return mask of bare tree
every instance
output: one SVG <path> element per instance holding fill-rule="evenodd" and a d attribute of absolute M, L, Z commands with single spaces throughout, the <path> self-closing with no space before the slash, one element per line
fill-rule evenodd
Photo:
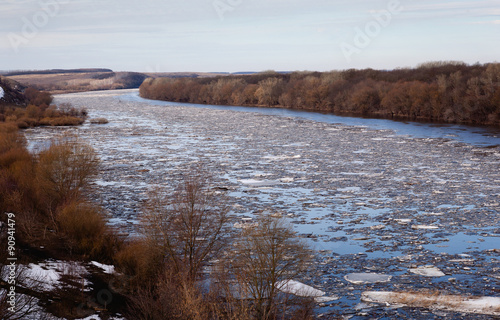
<path fill-rule="evenodd" d="M 185 175 L 183 180 L 172 195 L 164 189 L 158 189 L 150 193 L 145 209 L 144 220 L 145 224 L 145 234 L 148 239 L 163 249 L 165 257 L 172 266 L 176 274 L 185 276 L 187 280 L 195 280 L 200 270 L 211 259 L 216 256 L 223 244 L 223 230 L 228 218 L 228 209 L 225 204 L 224 196 L 215 192 L 209 188 L 209 179 L 206 173 L 198 168 Z"/>
<path fill-rule="evenodd" d="M 268 78 L 263 80 L 258 83 L 259 86 L 255 93 L 255 94 L 258 99 L 259 104 L 265 105 L 269 107 L 278 104 L 280 95 L 282 94 L 284 84 L 282 79 L 276 78 Z"/>
<path fill-rule="evenodd" d="M 241 291 L 240 295 L 248 297 L 252 300 L 256 319 L 275 319 L 278 314 L 285 315 L 286 300 L 280 301 L 280 289 L 292 279 L 297 277 L 305 272 L 309 264 L 311 253 L 306 244 L 297 238 L 291 227 L 284 219 L 270 216 L 264 216 L 257 219 L 257 224 L 248 228 L 244 228 L 234 244 L 234 252 L 230 253 L 230 263 Z"/>

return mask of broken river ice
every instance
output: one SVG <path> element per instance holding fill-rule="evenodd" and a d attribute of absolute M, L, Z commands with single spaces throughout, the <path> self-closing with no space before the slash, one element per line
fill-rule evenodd
<path fill-rule="evenodd" d="M 300 235 L 308 240 L 317 253 L 314 272 L 299 280 L 329 296 L 339 296 L 338 300 L 321 302 L 316 311 L 326 316 L 359 317 L 366 313 L 376 317 L 427 319 L 468 317 L 452 310 L 438 311 L 404 308 L 400 309 L 360 302 L 363 291 L 402 291 L 439 290 L 453 295 L 498 296 L 500 292 L 500 146 L 499 132 L 488 134 L 489 146 L 476 143 L 485 133 L 453 126 L 449 129 L 435 126 L 394 123 L 395 128 L 380 126 L 378 121 L 344 119 L 323 121 L 328 115 L 302 113 L 271 109 L 250 109 L 245 113 L 233 108 L 195 106 L 154 102 L 137 98 L 137 91 L 111 91 L 61 95 L 56 96 L 56 103 L 68 102 L 77 107 L 86 107 L 91 117 L 106 117 L 110 122 L 105 125 L 86 124 L 76 128 L 38 128 L 25 131 L 30 147 L 35 150 L 44 146 L 49 138 L 65 131 L 74 131 L 98 151 L 101 161 L 101 171 L 94 185 L 93 197 L 109 211 L 112 223 L 131 235 L 137 232 L 138 216 L 147 190 L 155 185 L 171 185 L 179 179 L 181 170 L 186 163 L 204 161 L 217 179 L 215 188 L 227 190 L 232 200 L 232 223 L 241 227 L 260 214 L 273 213 L 286 216 Z M 352 274 L 365 275 L 378 274 L 388 281 L 367 281 L 351 284 Z M 403 134 L 405 125 L 423 134 Z M 435 131 L 445 132 L 440 137 L 427 135 Z M 472 143 L 461 137 L 469 135 Z"/>

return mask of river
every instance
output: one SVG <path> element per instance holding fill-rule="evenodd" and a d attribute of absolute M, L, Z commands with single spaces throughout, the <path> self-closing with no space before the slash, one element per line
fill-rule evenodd
<path fill-rule="evenodd" d="M 386 307 L 360 303 L 361 292 L 368 290 L 401 291 L 428 289 L 455 294 L 493 296 L 500 291 L 500 214 L 500 136 L 498 130 L 452 125 L 433 125 L 385 120 L 364 119 L 280 109 L 210 106 L 151 101 L 138 97 L 137 90 L 126 90 L 57 95 L 55 103 L 69 102 L 76 107 L 86 107 L 91 117 L 104 117 L 110 121 L 105 125 L 85 124 L 81 127 L 28 129 L 26 134 L 32 150 L 43 147 L 50 138 L 68 131 L 76 133 L 95 148 L 101 158 L 101 171 L 94 184 L 93 197 L 109 211 L 112 223 L 133 235 L 137 232 L 138 216 L 149 189 L 157 185 L 172 186 L 188 164 L 202 162 L 214 176 L 216 186 L 230 191 L 233 223 L 267 213 L 276 213 L 287 217 L 293 227 L 317 252 L 315 268 L 303 281 L 340 299 L 318 305 L 316 312 L 327 316 L 347 316 L 353 319 L 365 319 L 365 313 L 376 318 L 451 319 L 470 316 L 452 312 Z M 353 273 L 390 275 L 390 282 L 352 283 Z M 439 271 L 431 276 L 417 275 L 414 271 L 431 265 Z M 489 319 L 475 314 L 474 319 Z"/>
<path fill-rule="evenodd" d="M 301 118 L 321 122 L 335 124 L 340 124 L 354 126 L 364 126 L 375 129 L 384 129 L 393 130 L 396 134 L 409 135 L 416 138 L 438 138 L 454 140 L 478 146 L 489 147 L 493 147 L 500 146 L 500 128 L 481 126 L 483 127 L 477 127 L 465 125 L 447 124 L 431 124 L 423 122 L 401 121 L 397 121 L 382 119 L 365 118 L 344 116 L 306 111 L 277 108 L 265 108 L 251 107 L 208 105 L 185 103 L 170 102 L 146 99 L 140 97 L 138 92 L 135 91 L 119 97 L 124 100 L 147 103 L 160 106 L 184 106 L 198 108 L 204 108 L 218 110 L 229 110 L 243 112 L 252 112 L 269 115 Z"/>

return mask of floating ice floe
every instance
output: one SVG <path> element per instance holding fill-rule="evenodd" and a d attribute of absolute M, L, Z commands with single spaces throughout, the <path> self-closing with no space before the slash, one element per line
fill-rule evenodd
<path fill-rule="evenodd" d="M 500 315 L 500 297 L 469 297 L 454 295 L 437 295 L 430 293 L 417 293 L 395 292 L 382 292 L 368 291 L 362 293 L 361 299 L 365 302 L 397 306 L 420 307 L 424 308 L 445 310 L 449 311 L 471 313 L 493 315 L 497 316 Z"/>
<path fill-rule="evenodd" d="M 421 267 L 409 269 L 410 272 L 419 275 L 429 277 L 441 277 L 446 275 L 438 268 L 434 266 L 423 266 Z"/>
<path fill-rule="evenodd" d="M 442 212 L 426 212 L 424 213 L 423 214 L 423 215 L 434 216 L 442 216 L 445 214 Z"/>
<path fill-rule="evenodd" d="M 326 293 L 320 290 L 314 288 L 310 286 L 294 280 L 289 280 L 287 281 L 283 281 L 277 284 L 280 291 L 302 297 L 310 297 L 314 298 L 316 302 L 321 303 L 337 300 L 340 298 L 333 296 L 326 296 Z"/>
<path fill-rule="evenodd" d="M 279 181 L 271 180 L 265 180 L 247 179 L 242 179 L 238 181 L 245 185 L 253 187 L 268 186 L 270 186 L 275 185 L 280 183 Z"/>
<path fill-rule="evenodd" d="M 295 159 L 300 159 L 301 157 L 301 155 L 288 156 L 286 155 L 280 155 L 278 156 L 264 156 L 263 159 L 274 160 L 278 160 Z"/>
<path fill-rule="evenodd" d="M 389 282 L 392 278 L 392 276 L 383 274 L 367 273 L 352 273 L 345 276 L 343 277 L 349 282 L 355 284 L 361 284 L 376 283 Z"/>
<path fill-rule="evenodd" d="M 394 222 L 395 220 L 398 224 L 405 225 L 409 224 L 412 220 L 413 219 L 394 219 Z"/>
<path fill-rule="evenodd" d="M 257 222 L 253 222 L 253 219 L 251 218 L 243 218 L 242 217 L 241 222 L 238 222 L 234 223 L 233 227 L 237 229 L 244 229 L 256 227 L 258 224 Z"/>
<path fill-rule="evenodd" d="M 361 191 L 361 188 L 359 187 L 347 187 L 343 188 L 338 188 L 337 191 L 342 192 L 357 192 Z"/>
<path fill-rule="evenodd" d="M 112 186 L 114 186 L 118 184 L 118 182 L 114 181 L 107 181 L 99 180 L 95 180 L 94 183 L 95 185 L 103 187 Z"/>
<path fill-rule="evenodd" d="M 412 225 L 412 229 L 417 229 L 432 230 L 439 229 L 439 227 L 438 226 L 428 225 Z"/>

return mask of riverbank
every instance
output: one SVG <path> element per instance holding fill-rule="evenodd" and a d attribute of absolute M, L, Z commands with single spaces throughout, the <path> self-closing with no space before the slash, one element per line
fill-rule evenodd
<path fill-rule="evenodd" d="M 91 118 L 106 118 L 110 123 L 103 125 L 86 124 L 76 128 L 36 128 L 25 131 L 31 148 L 36 148 L 55 135 L 68 131 L 74 132 L 96 149 L 102 164 L 98 179 L 94 183 L 93 197 L 103 205 L 112 216 L 111 223 L 132 235 L 137 232 L 138 216 L 147 190 L 156 184 L 171 185 L 179 178 L 181 168 L 187 163 L 204 161 L 217 179 L 214 187 L 227 188 L 231 194 L 232 222 L 237 223 L 265 212 L 276 212 L 287 217 L 296 231 L 309 241 L 318 254 L 316 268 L 309 278 L 308 284 L 340 299 L 317 305 L 317 313 L 329 316 L 349 315 L 360 318 L 363 313 L 376 317 L 404 317 L 416 319 L 452 318 L 489 319 L 480 315 L 470 316 L 452 312 L 412 308 L 399 309 L 360 303 L 363 291 L 387 291 L 438 290 L 457 295 L 497 296 L 500 276 L 498 268 L 499 217 L 500 151 L 498 147 L 484 148 L 450 139 L 416 138 L 389 130 L 315 121 L 302 118 L 179 106 L 160 106 L 122 99 L 123 90 L 62 95 L 56 96 L 56 103 L 70 102 L 76 107 L 86 107 Z M 374 281 L 351 283 L 346 275 L 372 273 L 391 276 L 387 282 Z M 428 276 L 414 271 L 431 264 L 440 271 Z"/>
<path fill-rule="evenodd" d="M 234 75 L 209 79 L 194 79 L 148 78 L 140 86 L 140 97 L 158 100 L 204 104 L 278 107 L 343 115 L 351 115 L 398 120 L 425 121 L 432 123 L 443 123 L 500 126 L 500 64 L 495 63 L 473 66 L 462 63 L 427 64 L 413 69 L 379 70 L 370 69 L 321 72 L 303 72 L 279 73 L 270 71 L 251 75 Z"/>

